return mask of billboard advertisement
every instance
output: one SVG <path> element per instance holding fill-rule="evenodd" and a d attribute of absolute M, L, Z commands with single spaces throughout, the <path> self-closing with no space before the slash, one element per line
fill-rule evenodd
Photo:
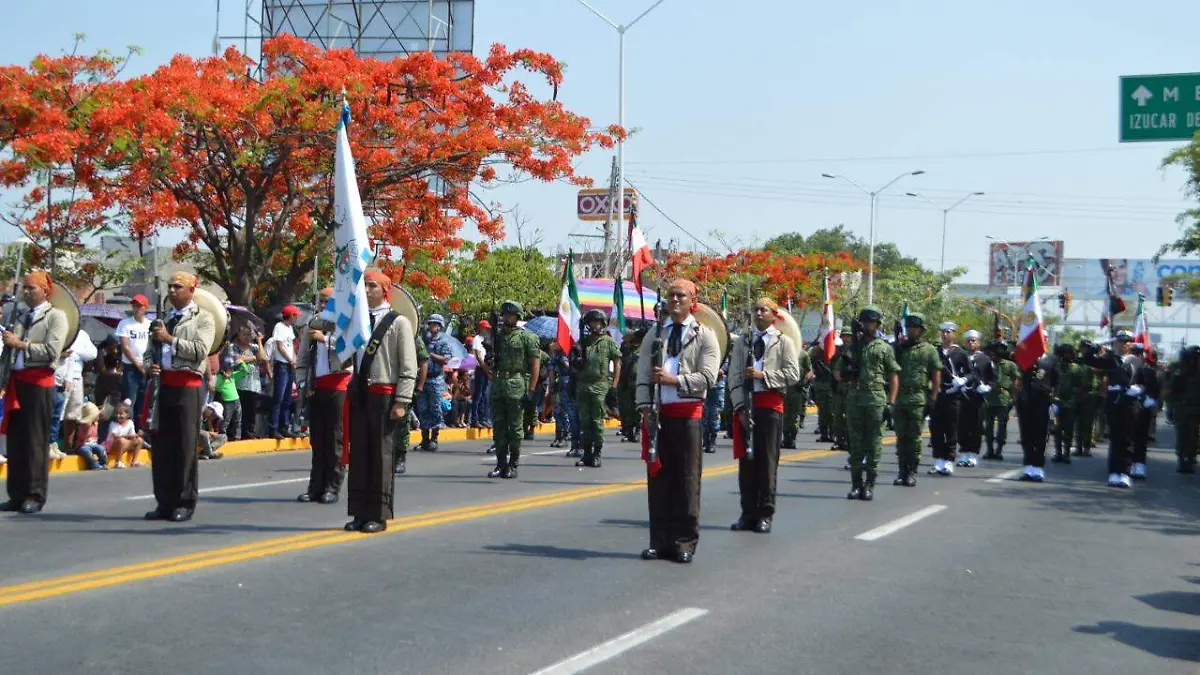
<path fill-rule="evenodd" d="M 1147 259 L 1068 259 L 1063 261 L 1062 270 L 1063 285 L 1071 290 L 1074 296 L 1081 299 L 1103 297 L 1105 293 L 1105 271 L 1110 264 L 1113 268 L 1113 278 L 1118 294 L 1127 300 L 1135 300 L 1139 293 L 1144 294 L 1149 303 L 1154 301 L 1156 289 L 1165 278 L 1186 275 L 1195 276 L 1200 275 L 1200 260 L 1172 259 L 1162 259 L 1157 262 Z M 1176 303 L 1183 299 L 1176 295 Z"/>
<path fill-rule="evenodd" d="M 579 219 L 583 221 L 606 221 L 610 216 L 610 207 L 615 214 L 615 205 L 610 205 L 610 191 L 605 188 L 587 188 L 579 190 L 577 197 L 577 214 Z M 632 211 L 637 208 L 637 192 L 632 188 L 626 187 L 624 192 L 622 220 L 628 220 Z"/>
<path fill-rule="evenodd" d="M 1017 241 L 1015 242 L 992 242 L 989 247 L 989 286 L 1018 286 L 1022 284 L 1024 271 L 1031 256 L 1037 262 L 1038 283 L 1043 286 L 1059 286 L 1062 271 L 1063 249 L 1063 241 Z"/>

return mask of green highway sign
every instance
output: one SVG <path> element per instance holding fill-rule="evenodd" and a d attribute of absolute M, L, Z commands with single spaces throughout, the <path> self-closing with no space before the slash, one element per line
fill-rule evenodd
<path fill-rule="evenodd" d="M 1120 142 L 1167 141 L 1190 141 L 1200 130 L 1200 73 L 1124 76 L 1120 78 Z"/>

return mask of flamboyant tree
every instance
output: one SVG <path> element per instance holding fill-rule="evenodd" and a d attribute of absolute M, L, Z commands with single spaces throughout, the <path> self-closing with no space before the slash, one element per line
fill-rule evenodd
<path fill-rule="evenodd" d="M 221 56 L 201 59 L 180 56 L 151 74 L 124 82 L 92 116 L 103 150 L 100 158 L 107 171 L 92 184 L 106 206 L 126 215 L 131 235 L 143 239 L 168 230 L 183 230 L 184 239 L 175 252 L 194 261 L 201 276 L 221 286 L 233 303 L 259 305 L 296 297 L 312 271 L 314 257 L 332 255 L 333 164 L 336 127 L 344 100 L 353 115 L 348 127 L 362 199 L 380 261 L 401 266 L 408 257 L 423 255 L 438 263 L 463 246 L 463 226 L 473 224 L 486 241 L 503 237 L 502 210 L 479 191 L 511 176 L 589 184 L 573 172 L 572 160 L 596 145 L 610 147 L 618 130 L 589 131 L 590 122 L 548 97 L 539 97 L 521 76 L 533 76 L 555 91 L 563 81 L 562 65 L 546 54 L 494 45 L 486 58 L 456 53 L 440 59 L 426 52 L 388 61 L 359 57 L 349 50 L 322 50 L 287 34 L 263 43 L 263 78 L 248 77 L 252 63 L 232 47 Z M 405 281 L 445 286 L 445 280 L 416 274 Z"/>

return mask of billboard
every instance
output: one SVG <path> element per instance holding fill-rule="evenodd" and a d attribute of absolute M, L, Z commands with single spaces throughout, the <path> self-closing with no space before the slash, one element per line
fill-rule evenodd
<path fill-rule="evenodd" d="M 606 221 L 610 215 L 610 205 L 609 190 L 605 188 L 588 188 L 579 190 L 577 197 L 577 214 L 579 219 L 585 221 Z M 623 220 L 628 220 L 631 212 L 637 207 L 637 192 L 632 188 L 627 187 L 624 191 L 623 208 Z"/>
<path fill-rule="evenodd" d="M 1037 263 L 1036 271 L 1038 283 L 1044 286 L 1058 286 L 1062 271 L 1063 241 L 1018 241 L 1016 242 L 992 242 L 989 247 L 989 286 L 1018 286 L 1022 284 L 1028 260 L 1032 257 Z"/>
<path fill-rule="evenodd" d="M 1135 299 L 1140 292 L 1152 303 L 1155 297 L 1155 289 L 1164 283 L 1165 278 L 1179 276 L 1200 276 L 1200 260 L 1174 259 L 1162 259 L 1157 262 L 1147 259 L 1093 259 L 1070 259 L 1063 261 L 1063 285 L 1070 289 L 1076 298 L 1092 298 L 1105 296 L 1105 271 L 1111 263 L 1113 270 L 1113 278 L 1118 294 L 1127 300 Z M 1176 302 L 1184 299 L 1177 295 Z"/>

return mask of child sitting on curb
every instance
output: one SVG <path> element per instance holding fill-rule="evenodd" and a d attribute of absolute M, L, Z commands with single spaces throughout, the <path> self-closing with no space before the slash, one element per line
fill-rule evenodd
<path fill-rule="evenodd" d="M 223 453 L 217 451 L 227 440 L 227 436 L 222 431 L 224 424 L 222 417 L 223 407 L 221 403 L 215 401 L 207 404 L 202 411 L 201 429 L 199 439 L 198 458 L 202 460 L 215 460 L 223 457 Z"/>
<path fill-rule="evenodd" d="M 85 459 L 91 470 L 108 470 L 107 453 L 103 445 L 98 442 L 98 422 L 100 415 L 100 410 L 93 402 L 87 401 L 82 405 L 75 436 L 74 443 L 77 447 L 76 453 Z"/>
<path fill-rule="evenodd" d="M 142 440 L 135 428 L 132 416 L 132 402 L 126 398 L 122 403 L 117 406 L 114 413 L 114 421 L 109 428 L 109 434 L 104 443 L 108 450 L 108 455 L 115 461 L 115 468 L 126 468 L 122 458 L 126 452 L 132 453 L 130 466 L 137 467 L 145 466 L 138 459 L 142 446 Z"/>

